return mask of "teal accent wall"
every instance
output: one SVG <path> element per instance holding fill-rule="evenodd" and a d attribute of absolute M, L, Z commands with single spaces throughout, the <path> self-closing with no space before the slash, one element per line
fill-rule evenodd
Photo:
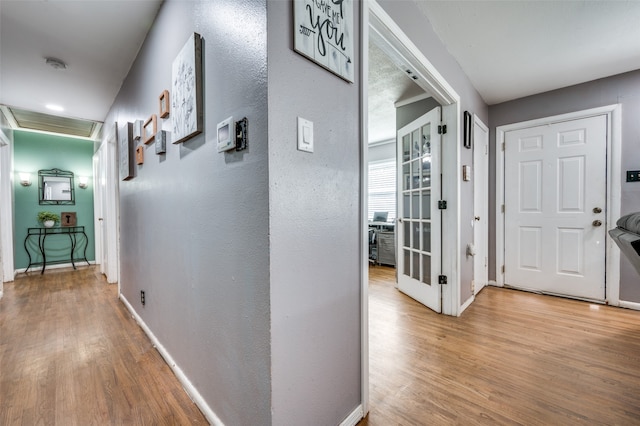
<path fill-rule="evenodd" d="M 37 212 L 45 210 L 59 214 L 63 212 L 77 212 L 77 226 L 84 226 L 88 239 L 87 243 L 78 241 L 81 249 L 86 245 L 87 260 L 95 260 L 93 188 L 93 157 L 94 149 L 92 141 L 30 132 L 14 131 L 14 256 L 16 269 L 27 268 L 29 261 L 24 246 L 24 241 L 27 234 L 27 228 L 41 226 L 37 220 Z M 40 205 L 38 193 L 38 170 L 56 168 L 74 173 L 75 205 Z M 61 260 L 69 257 L 70 242 L 69 237 L 65 235 L 54 235 L 46 238 L 47 260 Z M 31 174 L 32 185 L 25 187 L 20 184 L 19 172 L 27 172 Z M 89 176 L 89 186 L 85 189 L 78 188 L 79 176 Z M 32 248 L 30 250 L 32 257 L 37 254 L 37 238 L 31 237 Z M 38 254 L 37 260 L 41 260 Z"/>

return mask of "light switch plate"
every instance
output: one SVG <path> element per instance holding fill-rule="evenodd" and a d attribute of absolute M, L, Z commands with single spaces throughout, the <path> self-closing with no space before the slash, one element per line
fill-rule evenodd
<path fill-rule="evenodd" d="M 298 116 L 297 121 L 298 125 L 297 136 L 297 149 L 303 151 L 313 153 L 314 151 L 313 122 Z"/>

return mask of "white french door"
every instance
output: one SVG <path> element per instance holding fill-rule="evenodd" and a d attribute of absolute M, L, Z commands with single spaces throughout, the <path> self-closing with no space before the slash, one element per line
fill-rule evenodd
<path fill-rule="evenodd" d="M 398 221 L 396 229 L 397 239 L 397 255 L 398 289 L 436 312 L 441 312 L 441 288 L 438 282 L 441 266 L 441 211 L 437 208 L 441 193 L 440 166 L 440 136 L 438 132 L 442 109 L 438 107 L 399 130 L 397 138 L 398 202 L 397 201 Z"/>
<path fill-rule="evenodd" d="M 607 116 L 601 116 L 572 120 L 505 132 L 505 284 L 519 288 L 594 300 L 605 300 L 605 276 L 607 173 Z"/>

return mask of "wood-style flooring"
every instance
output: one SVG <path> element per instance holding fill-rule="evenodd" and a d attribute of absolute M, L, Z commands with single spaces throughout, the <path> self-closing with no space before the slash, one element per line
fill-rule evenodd
<path fill-rule="evenodd" d="M 395 289 L 395 270 L 387 267 L 370 267 L 369 304 L 370 328 L 370 414 L 360 425 L 614 425 L 640 425 L 640 312 L 548 296 L 492 287 L 483 289 L 471 306 L 458 318 L 435 314 Z"/>
<path fill-rule="evenodd" d="M 85 267 L 78 270 L 51 270 L 42 275 L 37 272 L 19 276 L 13 283 L 4 283 L 4 296 L 0 301 L 0 425 L 200 425 L 209 424 L 185 392 L 171 370 L 117 297 L 117 285 L 108 285 L 94 267 Z"/>

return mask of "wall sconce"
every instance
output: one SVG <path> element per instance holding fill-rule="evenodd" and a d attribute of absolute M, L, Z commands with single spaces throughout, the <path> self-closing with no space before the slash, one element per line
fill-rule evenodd
<path fill-rule="evenodd" d="M 78 179 L 78 186 L 83 189 L 87 188 L 88 184 L 88 177 L 84 176 L 79 176 Z"/>
<path fill-rule="evenodd" d="M 29 186 L 33 183 L 31 181 L 31 177 L 30 173 L 28 173 L 20 172 L 19 175 L 20 180 L 20 184 L 23 186 Z"/>

